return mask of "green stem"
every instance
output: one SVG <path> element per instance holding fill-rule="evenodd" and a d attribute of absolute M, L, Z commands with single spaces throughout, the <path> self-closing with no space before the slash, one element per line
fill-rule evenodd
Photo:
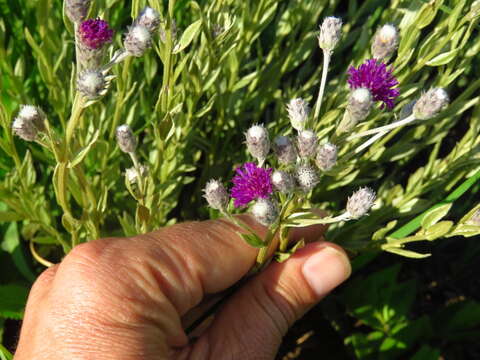
<path fill-rule="evenodd" d="M 315 107 L 315 110 L 313 119 L 314 123 L 318 118 L 320 113 L 320 109 L 323 98 L 326 82 L 329 64 L 331 58 L 331 54 L 330 51 L 323 51 L 323 63 L 322 76 L 319 91 L 319 93 Z"/>
<path fill-rule="evenodd" d="M 66 149 L 69 149 L 73 136 L 75 131 L 78 126 L 80 120 L 83 113 L 84 98 L 78 93 L 76 93 L 74 101 L 71 116 L 67 124 L 66 135 Z"/>

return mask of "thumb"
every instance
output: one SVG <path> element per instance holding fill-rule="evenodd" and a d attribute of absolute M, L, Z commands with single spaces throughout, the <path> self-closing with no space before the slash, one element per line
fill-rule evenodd
<path fill-rule="evenodd" d="M 210 327 L 198 341 L 192 345 L 195 349 L 192 353 L 201 353 L 207 350 L 211 358 L 220 358 L 227 350 L 231 359 L 273 359 L 284 335 L 290 326 L 314 305 L 350 276 L 351 270 L 350 264 L 347 256 L 343 250 L 334 244 L 324 242 L 310 244 L 298 251 L 286 262 L 272 264 L 264 272 L 253 278 L 231 298 L 218 314 Z"/>

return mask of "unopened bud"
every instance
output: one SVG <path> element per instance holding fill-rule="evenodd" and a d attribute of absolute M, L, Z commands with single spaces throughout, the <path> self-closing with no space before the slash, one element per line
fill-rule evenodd
<path fill-rule="evenodd" d="M 467 222 L 467 224 L 476 226 L 480 226 L 480 209 L 477 209 Z"/>
<path fill-rule="evenodd" d="M 140 25 L 132 25 L 129 29 L 125 37 L 124 44 L 125 49 L 132 55 L 138 57 L 142 56 L 152 45 L 151 34 L 148 29 L 144 26 Z"/>
<path fill-rule="evenodd" d="M 316 135 L 313 131 L 309 130 L 300 131 L 297 137 L 297 144 L 298 152 L 301 158 L 310 158 L 315 156 L 317 148 L 318 143 L 318 139 Z"/>
<path fill-rule="evenodd" d="M 274 223 L 277 219 L 279 215 L 279 211 L 278 206 L 275 202 L 269 199 L 258 199 L 254 204 L 251 209 L 251 211 L 254 217 L 259 223 L 263 225 L 268 226 Z"/>
<path fill-rule="evenodd" d="M 128 153 L 134 153 L 136 149 L 137 145 L 137 141 L 129 125 L 125 124 L 120 126 L 116 130 L 116 137 L 118 145 L 123 152 Z"/>
<path fill-rule="evenodd" d="M 280 163 L 288 165 L 293 163 L 296 161 L 297 155 L 295 147 L 289 137 L 285 136 L 277 136 L 274 140 L 273 148 L 276 155 Z"/>
<path fill-rule="evenodd" d="M 331 51 L 335 48 L 341 37 L 342 20 L 339 18 L 331 16 L 332 17 L 326 17 L 323 21 L 322 25 L 320 27 L 320 33 L 318 37 L 319 47 L 325 51 Z"/>
<path fill-rule="evenodd" d="M 90 5 L 91 0 L 65 0 L 65 10 L 66 14 L 70 20 L 74 23 L 78 23 L 84 20 L 87 16 Z"/>
<path fill-rule="evenodd" d="M 292 127 L 298 131 L 300 131 L 304 129 L 307 122 L 310 111 L 310 109 L 307 102 L 301 98 L 297 98 L 292 100 L 288 103 L 287 108 L 288 114 Z"/>
<path fill-rule="evenodd" d="M 249 128 L 245 134 L 246 138 L 246 142 L 247 148 L 251 155 L 255 158 L 260 162 L 263 162 L 266 158 L 270 149 L 270 143 L 268 135 L 268 132 L 264 126 L 260 124 L 261 125 L 255 125 Z"/>
<path fill-rule="evenodd" d="M 275 170 L 277 171 L 274 171 L 271 177 L 272 183 L 276 190 L 277 190 L 283 193 L 288 193 L 293 191 L 295 187 L 295 180 L 291 174 L 287 172 L 279 170 Z"/>
<path fill-rule="evenodd" d="M 356 219 L 366 215 L 373 205 L 376 198 L 376 194 L 371 188 L 365 187 L 366 188 L 361 188 L 352 194 L 352 196 L 348 198 L 346 208 L 348 214 L 351 218 Z"/>
<path fill-rule="evenodd" d="M 422 120 L 426 120 L 431 118 L 435 116 L 448 105 L 449 101 L 448 93 L 442 88 L 432 88 L 425 93 L 418 99 L 413 108 L 413 113 L 416 119 Z"/>
<path fill-rule="evenodd" d="M 338 151 L 336 145 L 330 143 L 326 143 L 319 146 L 317 151 L 316 162 L 317 166 L 323 171 L 328 171 L 332 169 L 336 165 L 337 159 L 337 153 Z"/>
<path fill-rule="evenodd" d="M 141 178 L 145 178 L 148 174 L 148 167 L 142 164 L 139 167 L 139 171 L 134 167 L 133 167 L 126 169 L 125 175 L 127 179 L 128 182 L 132 184 L 138 183 L 139 176 L 138 178 L 138 176 L 140 171 L 140 176 Z"/>
<path fill-rule="evenodd" d="M 396 27 L 390 24 L 386 24 L 379 28 L 376 33 L 374 37 L 371 49 L 373 57 L 378 60 L 386 59 L 390 57 L 398 46 L 399 36 Z"/>
<path fill-rule="evenodd" d="M 306 165 L 302 165 L 297 168 L 295 176 L 298 184 L 301 189 L 305 192 L 307 192 L 311 190 L 318 184 L 320 180 L 317 172 L 312 166 Z"/>
<path fill-rule="evenodd" d="M 224 186 L 219 180 L 211 179 L 206 185 L 204 192 L 204 196 L 208 203 L 211 208 L 216 209 L 222 211 L 226 211 L 228 204 L 229 200 L 229 196 Z"/>
<path fill-rule="evenodd" d="M 365 120 L 369 113 L 373 105 L 373 101 L 371 93 L 368 89 L 364 88 L 357 88 L 352 91 L 350 95 L 348 100 L 348 104 L 342 120 L 338 126 L 336 131 L 338 135 L 339 134 L 351 131 L 359 122 Z"/>
<path fill-rule="evenodd" d="M 142 26 L 148 29 L 148 31 L 152 33 L 156 31 L 158 29 L 160 22 L 160 15 L 156 10 L 152 8 L 147 6 L 141 11 L 134 24 Z"/>
<path fill-rule="evenodd" d="M 39 132 L 45 130 L 45 115 L 41 109 L 31 105 L 22 105 L 21 109 L 17 116 L 14 120 L 12 126 L 13 133 L 26 141 L 32 141 L 36 140 Z"/>
<path fill-rule="evenodd" d="M 104 75 L 100 71 L 94 70 L 84 70 L 79 74 L 77 82 L 77 88 L 79 92 L 87 98 L 91 100 L 95 99 L 105 94 L 107 82 Z"/>

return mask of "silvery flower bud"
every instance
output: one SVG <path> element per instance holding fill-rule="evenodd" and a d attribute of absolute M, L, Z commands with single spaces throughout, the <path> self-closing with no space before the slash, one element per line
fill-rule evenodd
<path fill-rule="evenodd" d="M 137 141 L 129 125 L 125 124 L 120 126 L 116 130 L 116 137 L 118 145 L 123 152 L 128 153 L 134 153 L 136 149 L 137 145 Z"/>
<path fill-rule="evenodd" d="M 432 88 L 425 93 L 418 99 L 413 108 L 413 113 L 416 119 L 422 120 L 426 120 L 431 118 L 435 116 L 443 109 L 447 106 L 449 102 L 449 98 L 447 92 L 442 88 Z"/>
<path fill-rule="evenodd" d="M 145 26 L 139 25 L 132 25 L 129 29 L 125 37 L 124 44 L 125 49 L 132 55 L 138 57 L 142 56 L 148 48 L 152 47 L 151 34 Z"/>
<path fill-rule="evenodd" d="M 297 168 L 295 175 L 297 182 L 300 188 L 305 192 L 307 192 L 311 190 L 318 184 L 320 180 L 317 172 L 312 166 L 306 165 L 302 165 Z"/>
<path fill-rule="evenodd" d="M 13 133 L 26 141 L 32 141 L 36 140 L 39 132 L 45 130 L 45 115 L 41 109 L 37 107 L 30 105 L 22 105 L 21 109 L 16 117 L 13 122 L 12 127 Z"/>
<path fill-rule="evenodd" d="M 138 182 L 138 172 L 136 168 L 135 167 L 131 167 L 131 168 L 126 169 L 125 175 L 129 183 L 134 184 Z M 148 167 L 142 164 L 141 164 L 139 168 L 140 172 L 140 177 L 145 178 L 148 174 Z"/>
<path fill-rule="evenodd" d="M 226 211 L 228 204 L 229 200 L 229 196 L 224 186 L 219 180 L 211 179 L 206 185 L 204 192 L 204 196 L 208 203 L 211 208 L 216 209 L 222 211 Z"/>
<path fill-rule="evenodd" d="M 371 188 L 365 187 L 366 188 L 361 188 L 352 194 L 352 196 L 348 198 L 346 208 L 348 214 L 351 218 L 356 219 L 366 215 L 373 205 L 376 198 L 376 194 Z"/>
<path fill-rule="evenodd" d="M 263 225 L 268 226 L 274 223 L 277 219 L 279 215 L 279 209 L 277 203 L 269 199 L 258 199 L 254 204 L 251 209 L 251 211 L 256 220 Z"/>
<path fill-rule="evenodd" d="M 95 70 L 83 70 L 79 75 L 77 81 L 77 89 L 82 95 L 91 100 L 98 98 L 106 92 L 106 88 L 107 82 L 102 72 Z"/>
<path fill-rule="evenodd" d="M 315 156 L 317 150 L 318 140 L 317 136 L 313 131 L 309 130 L 300 131 L 297 137 L 297 144 L 298 152 L 301 158 L 310 158 Z"/>
<path fill-rule="evenodd" d="M 331 51 L 335 48 L 341 37 L 342 20 L 339 18 L 331 16 L 332 17 L 326 17 L 323 21 L 322 25 L 320 27 L 320 33 L 318 37 L 319 46 L 322 50 L 327 51 Z"/>
<path fill-rule="evenodd" d="M 371 93 L 368 89 L 364 88 L 357 88 L 352 91 L 350 95 L 348 100 L 348 104 L 342 120 L 338 126 L 336 131 L 338 135 L 339 134 L 351 131 L 359 122 L 364 120 L 368 115 L 373 105 L 373 101 Z"/>
<path fill-rule="evenodd" d="M 477 209 L 471 217 L 467 222 L 467 224 L 471 225 L 480 226 L 480 209 Z"/>
<path fill-rule="evenodd" d="M 148 31 L 152 33 L 156 31 L 158 29 L 160 22 L 160 15 L 156 10 L 152 8 L 147 6 L 141 11 L 134 24 L 142 26 L 148 29 Z"/>
<path fill-rule="evenodd" d="M 77 23 L 83 21 L 87 16 L 90 5 L 91 0 L 65 0 L 65 12 L 68 17 L 73 23 Z"/>
<path fill-rule="evenodd" d="M 376 33 L 374 37 L 371 49 L 373 57 L 378 60 L 389 58 L 393 53 L 398 46 L 399 38 L 398 32 L 395 26 L 390 24 L 386 24 L 379 28 Z"/>
<path fill-rule="evenodd" d="M 307 102 L 301 98 L 297 98 L 290 101 L 287 106 L 287 110 L 288 114 L 292 127 L 298 131 L 304 130 L 310 112 L 310 108 Z"/>
<path fill-rule="evenodd" d="M 333 168 L 336 164 L 337 160 L 337 153 L 338 151 L 336 145 L 330 143 L 326 143 L 319 146 L 317 151 L 316 162 L 317 166 L 323 171 L 328 171 Z"/>
<path fill-rule="evenodd" d="M 266 158 L 270 149 L 270 142 L 268 132 L 264 126 L 260 124 L 261 125 L 255 125 L 249 128 L 245 134 L 246 138 L 246 142 L 247 148 L 251 155 L 255 158 L 260 162 L 263 162 Z"/>
<path fill-rule="evenodd" d="M 287 172 L 279 170 L 275 170 L 277 171 L 274 171 L 271 177 L 272 183 L 276 190 L 277 190 L 283 193 L 288 193 L 294 190 L 295 186 L 295 180 L 291 174 Z"/>
<path fill-rule="evenodd" d="M 295 147 L 289 137 L 285 136 L 277 136 L 274 140 L 273 148 L 276 155 L 280 163 L 288 165 L 293 163 L 296 161 L 297 155 Z"/>

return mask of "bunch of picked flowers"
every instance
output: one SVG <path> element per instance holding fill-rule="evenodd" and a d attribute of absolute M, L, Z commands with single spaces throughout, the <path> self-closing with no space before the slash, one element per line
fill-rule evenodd
<path fill-rule="evenodd" d="M 420 120 L 430 119 L 439 113 L 449 102 L 447 94 L 442 88 L 432 88 L 411 105 L 403 118 L 387 125 L 361 132 L 355 133 L 356 126 L 367 118 L 373 106 L 379 102 L 380 109 L 389 110 L 394 108 L 395 100 L 399 95 L 398 82 L 393 74 L 393 68 L 386 63 L 398 46 L 398 30 L 392 25 L 384 25 L 377 30 L 372 43 L 372 57 L 356 68 L 352 66 L 348 69 L 350 93 L 344 115 L 338 122 L 334 134 L 321 139 L 313 130 L 319 118 L 331 56 L 341 38 L 342 21 L 335 17 L 326 17 L 321 25 L 318 40 L 324 56 L 323 69 L 318 96 L 313 113 L 306 101 L 300 98 L 292 99 L 286 108 L 295 136 L 278 135 L 272 138 L 263 124 L 255 124 L 245 133 L 247 150 L 255 161 L 247 162 L 236 169 L 232 181 L 233 185 L 229 192 L 221 181 L 213 179 L 206 184 L 204 195 L 210 207 L 216 209 L 246 232 L 238 234 L 252 246 L 260 248 L 256 266 L 258 270 L 268 262 L 267 255 L 276 250 L 278 260 L 284 260 L 302 245 L 301 241 L 288 250 L 288 233 L 291 228 L 355 220 L 367 215 L 375 202 L 376 193 L 368 187 L 361 187 L 349 197 L 344 210 L 336 216 L 320 217 L 311 204 L 311 192 L 323 177 L 334 174 L 336 166 L 362 151 L 393 129 Z M 262 239 L 240 218 L 232 215 L 232 201 L 235 208 L 247 209 L 258 222 L 268 227 L 267 236 Z M 344 144 L 372 135 L 369 139 L 356 145 L 352 153 L 337 157 Z"/>

